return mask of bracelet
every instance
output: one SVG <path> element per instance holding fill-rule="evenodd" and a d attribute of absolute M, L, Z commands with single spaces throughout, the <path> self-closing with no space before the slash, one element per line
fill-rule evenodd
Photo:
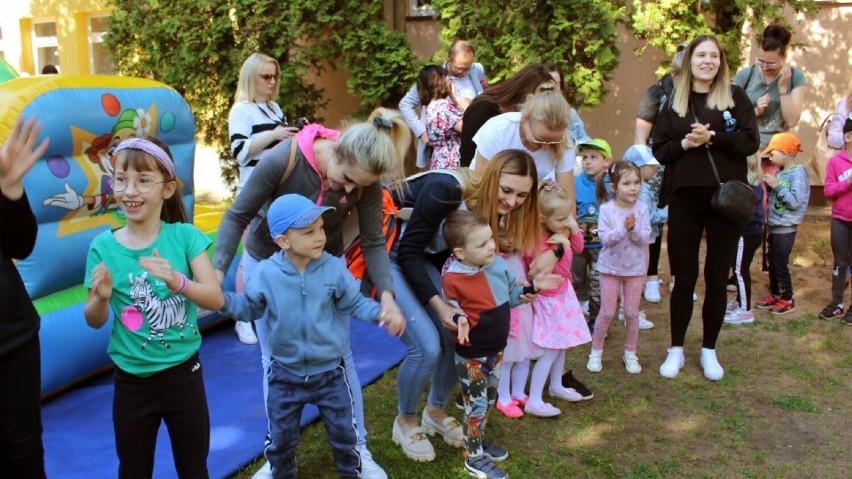
<path fill-rule="evenodd" d="M 189 282 L 186 276 L 181 273 L 177 273 L 180 277 L 180 282 L 179 286 L 175 289 L 171 290 L 173 293 L 181 295 L 185 293 L 189 286 Z"/>

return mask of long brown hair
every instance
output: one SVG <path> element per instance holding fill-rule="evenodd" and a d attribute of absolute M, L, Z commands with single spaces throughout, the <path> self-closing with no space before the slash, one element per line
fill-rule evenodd
<path fill-rule="evenodd" d="M 709 35 L 700 35 L 691 41 L 684 52 L 683 61 L 683 66 L 680 73 L 674 77 L 674 92 L 671 105 L 673 110 L 681 117 L 685 117 L 690 108 L 690 94 L 693 88 L 692 57 L 696 48 L 704 42 L 711 42 L 718 48 L 720 56 L 720 64 L 707 97 L 707 107 L 721 111 L 735 107 L 732 99 L 730 73 L 727 63 L 725 51 L 715 36 Z"/>
<path fill-rule="evenodd" d="M 538 191 L 537 171 L 532 157 L 524 150 L 510 149 L 501 152 L 494 156 L 480 175 L 465 169 L 462 174 L 463 182 L 462 188 L 464 202 L 468 209 L 487 219 L 496 239 L 499 235 L 500 218 L 498 213 L 499 183 L 501 175 L 517 175 L 531 178 L 533 182 L 529 194 L 522 204 L 503 217 L 504 236 L 511 239 L 519 250 L 526 253 L 534 253 L 537 249 L 540 238 L 540 221 L 537 195 Z"/>
<path fill-rule="evenodd" d="M 475 99 L 474 103 L 483 101 L 494 103 L 503 111 L 517 111 L 529 95 L 534 93 L 539 86 L 549 82 L 555 84 L 548 68 L 540 64 L 531 64 L 516 73 L 511 77 L 489 87 Z"/>
<path fill-rule="evenodd" d="M 628 161 L 620 160 L 611 165 L 607 172 L 609 177 L 611 190 L 614 193 L 617 186 L 622 178 L 632 172 L 636 174 L 641 182 L 641 175 L 639 167 Z M 608 175 L 604 174 L 599 176 L 596 182 L 596 196 L 599 204 L 605 203 L 610 197 L 606 187 L 605 179 Z"/>
<path fill-rule="evenodd" d="M 126 149 L 119 152 L 115 158 L 115 168 L 122 166 L 124 170 L 131 168 L 139 172 L 148 172 L 155 171 L 160 172 L 166 182 L 172 181 L 176 183 L 176 188 L 172 196 L 164 200 L 159 218 L 167 223 L 189 223 L 188 217 L 181 197 L 181 184 L 176 177 L 172 177 L 169 171 L 151 155 L 141 150 L 135 149 Z M 148 136 L 144 138 L 164 150 L 167 155 L 174 161 L 173 156 L 168 146 L 155 137 Z"/>

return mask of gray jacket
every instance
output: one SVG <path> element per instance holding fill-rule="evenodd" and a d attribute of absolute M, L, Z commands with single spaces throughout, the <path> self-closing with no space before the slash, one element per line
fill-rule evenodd
<path fill-rule="evenodd" d="M 807 171 L 803 166 L 796 164 L 778 171 L 776 175 L 779 185 L 772 190 L 769 200 L 767 218 L 771 233 L 788 233 L 795 232 L 798 225 L 803 221 L 809 201 L 810 189 L 809 179 Z"/>

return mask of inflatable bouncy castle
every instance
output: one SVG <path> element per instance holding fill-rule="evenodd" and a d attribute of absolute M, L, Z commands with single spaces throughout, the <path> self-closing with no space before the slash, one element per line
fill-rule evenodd
<path fill-rule="evenodd" d="M 189 216 L 193 216 L 193 170 L 195 146 L 195 123 L 190 109 L 182 97 L 169 86 L 150 80 L 114 76 L 70 75 L 51 75 L 12 79 L 0 85 L 0 138 L 6 139 L 18 116 L 33 117 L 42 123 L 41 138 L 50 137 L 50 147 L 24 179 L 24 187 L 38 223 L 38 237 L 32 255 L 16 264 L 41 318 L 42 393 L 51 392 L 111 364 L 106 352 L 111 323 L 97 330 L 88 327 L 82 313 L 87 291 L 83 286 L 87 253 L 91 240 L 102 231 L 122 225 L 125 218 L 116 206 L 108 180 L 112 173 L 111 152 L 122 139 L 135 136 L 155 136 L 166 143 L 174 155 L 181 194 Z"/>

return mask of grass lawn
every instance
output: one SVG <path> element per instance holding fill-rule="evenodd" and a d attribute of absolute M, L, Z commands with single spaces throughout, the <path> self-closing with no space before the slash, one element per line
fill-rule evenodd
<path fill-rule="evenodd" d="M 494 410 L 485 436 L 509 450 L 511 456 L 500 465 L 514 478 L 847 478 L 852 474 L 852 462 L 846 449 L 852 441 L 852 329 L 837 321 L 821 321 L 815 316 L 830 297 L 830 253 L 826 264 L 824 246 L 828 222 L 818 221 L 804 224 L 796 253 L 797 263 L 792 267 L 798 311 L 781 317 L 758 310 L 755 324 L 724 327 L 717 347 L 726 377 L 716 384 L 704 379 L 699 363 L 701 333 L 700 296 L 686 342 L 687 364 L 675 380 L 662 379 L 657 372 L 669 345 L 668 293 L 660 304 L 641 306 L 658 327 L 641 333 L 638 354 L 644 370 L 638 376 L 625 373 L 620 357 L 625 328 L 616 320 L 610 329 L 601 374 L 585 371 L 588 346 L 569 350 L 566 365 L 595 392 L 594 400 L 571 404 L 552 400 L 564 413 L 550 420 L 532 417 L 510 420 Z M 449 447 L 439 439 L 432 440 L 438 456 L 432 463 L 417 463 L 407 459 L 391 439 L 391 425 L 396 412 L 396 369 L 364 390 L 370 450 L 391 478 L 466 478 L 460 450 Z M 305 429 L 297 453 L 300 478 L 336 478 L 323 427 L 318 423 Z M 764 295 L 768 277 L 754 264 L 754 297 Z M 249 478 L 260 465 L 260 460 L 233 477 Z"/>

